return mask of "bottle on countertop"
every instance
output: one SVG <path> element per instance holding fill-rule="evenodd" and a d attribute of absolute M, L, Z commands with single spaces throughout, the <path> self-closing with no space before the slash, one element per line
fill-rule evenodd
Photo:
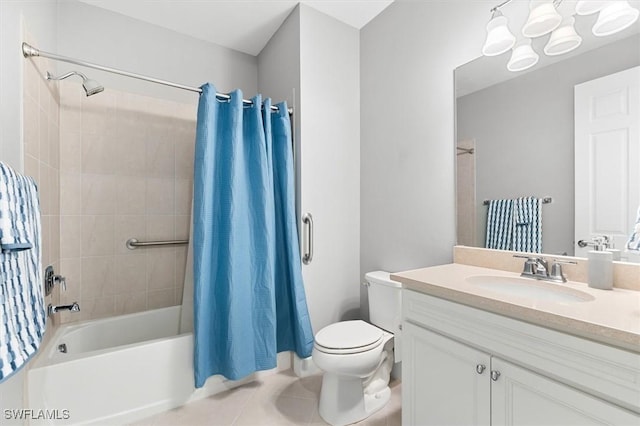
<path fill-rule="evenodd" d="M 607 250 L 607 243 L 605 238 L 601 237 L 594 238 L 593 249 L 587 253 L 588 261 L 588 283 L 589 287 L 598 289 L 609 290 L 613 289 L 613 253 Z"/>
<path fill-rule="evenodd" d="M 605 246 L 606 244 L 605 250 L 611 252 L 613 255 L 613 261 L 620 261 L 621 259 L 621 250 L 615 248 L 615 243 L 613 237 L 605 236 Z"/>

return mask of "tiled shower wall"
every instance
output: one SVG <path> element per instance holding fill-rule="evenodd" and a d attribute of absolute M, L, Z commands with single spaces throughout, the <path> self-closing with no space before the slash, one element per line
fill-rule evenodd
<path fill-rule="evenodd" d="M 174 305 L 181 303 L 187 246 L 128 249 L 125 244 L 128 239 L 149 240 L 187 239 L 189 235 L 196 114 L 196 98 L 192 106 L 108 89 L 88 98 L 77 81 L 65 81 L 60 83 L 60 241 L 61 271 L 67 278 L 67 291 L 61 294 L 62 303 L 79 302 L 82 311 L 62 314 L 62 322 L 97 318 L 130 313 Z"/>
<path fill-rule="evenodd" d="M 59 195 L 60 191 L 59 180 L 59 108 L 60 99 L 57 84 L 52 84 L 44 78 L 46 71 L 52 69 L 50 61 L 43 58 L 36 60 L 30 59 L 23 62 L 23 119 L 24 173 L 34 178 L 37 183 L 41 210 L 42 240 L 42 264 L 43 272 L 47 265 L 52 265 L 57 272 L 59 268 L 60 250 L 59 216 L 60 212 Z M 57 304 L 59 300 L 57 288 L 51 295 L 45 299 L 45 304 Z M 25 41 L 35 43 L 29 35 L 25 35 Z"/>

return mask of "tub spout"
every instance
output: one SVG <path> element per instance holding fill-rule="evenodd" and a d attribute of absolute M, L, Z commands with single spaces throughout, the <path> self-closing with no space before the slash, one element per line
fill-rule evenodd
<path fill-rule="evenodd" d="M 49 304 L 47 309 L 48 313 L 49 317 L 50 316 L 60 311 L 67 310 L 72 312 L 76 312 L 80 311 L 80 308 L 77 302 L 75 302 L 69 305 L 55 305 Z"/>

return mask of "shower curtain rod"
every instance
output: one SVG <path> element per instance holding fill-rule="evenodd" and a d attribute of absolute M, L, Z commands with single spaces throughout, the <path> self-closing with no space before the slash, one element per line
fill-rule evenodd
<path fill-rule="evenodd" d="M 139 74 L 121 70 L 67 57 L 39 50 L 23 41 L 22 46 L 23 56 L 26 58 L 39 56 L 95 69 L 125 76 L 168 86 L 198 93 L 202 93 L 202 89 L 197 87 L 188 86 Z M 229 100 L 232 96 L 222 93 L 216 93 L 217 98 L 225 100 Z M 243 99 L 243 105 L 253 105 L 253 101 L 249 100 Z M 271 105 L 271 111 L 279 111 L 279 107 Z M 291 116 L 293 109 L 289 107 L 288 112 Z"/>

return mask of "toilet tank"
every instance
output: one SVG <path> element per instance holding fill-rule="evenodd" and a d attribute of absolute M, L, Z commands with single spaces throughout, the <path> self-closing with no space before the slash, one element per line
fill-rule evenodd
<path fill-rule="evenodd" d="M 373 324 L 391 333 L 395 334 L 399 333 L 401 324 L 401 292 L 402 284 L 396 281 L 391 281 L 389 272 L 381 271 L 374 271 L 366 274 L 365 279 L 368 284 L 368 301 L 370 321 Z"/>

